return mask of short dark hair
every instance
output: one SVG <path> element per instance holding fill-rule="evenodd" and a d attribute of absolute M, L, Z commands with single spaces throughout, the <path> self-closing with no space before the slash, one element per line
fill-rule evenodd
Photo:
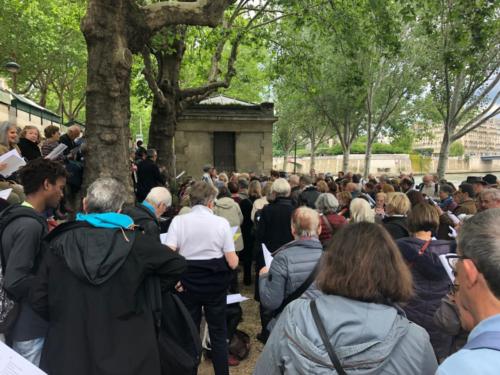
<path fill-rule="evenodd" d="M 408 191 L 406 194 L 411 203 L 412 208 L 413 207 L 420 203 L 425 204 L 426 202 L 424 195 L 419 191 L 413 190 Z"/>
<path fill-rule="evenodd" d="M 475 198 L 475 193 L 473 187 L 473 185 L 469 183 L 462 183 L 459 187 L 459 191 L 461 191 L 463 193 L 467 193 L 470 199 L 471 198 Z"/>
<path fill-rule="evenodd" d="M 442 192 L 446 193 L 450 195 L 452 195 L 454 191 L 453 187 L 448 184 L 444 184 L 440 186 L 440 192 Z"/>
<path fill-rule="evenodd" d="M 55 185 L 58 178 L 67 178 L 68 175 L 62 163 L 46 159 L 39 158 L 31 161 L 19 170 L 19 178 L 22 185 L 23 185 L 25 194 L 27 195 L 35 193 L 40 190 L 46 180 L 48 180 L 50 184 Z"/>
<path fill-rule="evenodd" d="M 301 184 L 302 183 L 306 185 L 308 185 L 312 184 L 312 179 L 311 177 L 306 175 L 302 175 L 299 180 Z"/>
<path fill-rule="evenodd" d="M 408 216 L 408 228 L 411 233 L 415 233 L 421 231 L 437 231 L 439 226 L 440 222 L 439 214 L 437 210 L 433 205 L 425 203 L 419 203 L 413 207 Z"/>
<path fill-rule="evenodd" d="M 320 269 L 316 282 L 319 289 L 324 293 L 329 295 L 333 294 L 360 301 L 377 303 L 404 302 L 410 299 L 413 291 L 412 276 L 396 244 L 388 232 L 382 227 L 373 223 L 361 222 L 348 225 L 336 233 L 321 260 Z"/>
<path fill-rule="evenodd" d="M 354 174 L 352 178 L 352 182 L 355 183 L 360 183 L 362 176 L 359 174 Z"/>
<path fill-rule="evenodd" d="M 217 199 L 221 199 L 227 197 L 231 197 L 231 194 L 229 190 L 226 186 L 223 186 L 218 189 L 218 192 Z"/>
<path fill-rule="evenodd" d="M 48 125 L 44 130 L 44 134 L 47 139 L 52 137 L 52 136 L 58 132 L 60 132 L 60 128 L 54 125 Z"/>
<path fill-rule="evenodd" d="M 239 192 L 239 187 L 238 183 L 231 181 L 229 182 L 228 183 L 228 188 L 231 193 L 234 194 Z"/>

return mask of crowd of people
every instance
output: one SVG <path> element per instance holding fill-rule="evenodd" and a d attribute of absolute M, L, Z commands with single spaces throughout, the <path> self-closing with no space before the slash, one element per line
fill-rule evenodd
<path fill-rule="evenodd" d="M 254 374 L 352 374 L 384 373 L 407 374 L 496 374 L 500 363 L 500 192 L 496 176 L 471 177 L 458 186 L 427 174 L 418 185 L 412 175 L 364 177 L 348 172 L 290 175 L 272 170 L 268 177 L 249 173 L 218 173 L 212 165 L 205 166 L 198 179 L 186 177 L 176 190 L 169 191 L 163 171 L 156 165 L 157 151 L 138 147 L 133 158 L 137 204 L 128 205 L 124 184 L 111 178 L 98 178 L 86 190 L 75 220 L 59 220 L 49 227 L 46 218 L 60 208 L 71 173 L 64 154 L 59 161 L 42 158 L 60 137 L 49 127 L 39 154 L 4 182 L 17 188 L 15 200 L 4 202 L 0 216 L 0 330 L 7 345 L 49 374 L 176 374 L 168 351 L 174 350 L 162 334 L 174 316 L 166 296 L 178 300 L 191 325 L 199 331 L 206 321 L 210 354 L 215 374 L 229 374 L 229 366 L 238 365 L 240 358 L 231 350 L 241 316 L 241 306 L 227 303 L 227 294 L 240 293 L 240 284 L 255 285 L 254 297 L 260 304 L 260 332 L 248 332 L 265 344 L 256 364 Z M 184 343 L 189 338 L 185 351 L 176 358 L 186 373 L 196 373 L 200 360 L 198 346 L 201 333 L 192 338 L 185 332 L 173 340 Z M 18 147 L 17 128 L 0 124 L 0 142 L 8 150 Z M 24 129 L 23 143 L 40 141 L 30 129 Z M 75 147 L 76 129 L 69 129 L 68 144 Z"/>

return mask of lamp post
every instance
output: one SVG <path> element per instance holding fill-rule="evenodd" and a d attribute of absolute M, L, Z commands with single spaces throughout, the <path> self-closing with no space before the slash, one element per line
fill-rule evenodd
<path fill-rule="evenodd" d="M 18 92 L 17 91 L 17 75 L 19 72 L 21 68 L 21 66 L 15 62 L 11 61 L 12 62 L 7 62 L 5 65 L 5 69 L 12 74 L 13 90 L 14 93 Z"/>

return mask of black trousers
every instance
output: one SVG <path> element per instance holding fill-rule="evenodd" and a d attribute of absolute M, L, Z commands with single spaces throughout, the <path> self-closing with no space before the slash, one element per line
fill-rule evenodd
<path fill-rule="evenodd" d="M 199 330 L 201 321 L 202 312 L 202 308 L 204 309 L 205 317 L 208 327 L 210 337 L 213 367 L 216 375 L 229 375 L 228 360 L 226 311 L 226 292 L 219 294 L 199 294 L 187 291 L 179 294 Z"/>

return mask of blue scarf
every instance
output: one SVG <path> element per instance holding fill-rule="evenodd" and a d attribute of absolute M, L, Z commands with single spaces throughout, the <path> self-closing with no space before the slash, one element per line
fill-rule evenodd
<path fill-rule="evenodd" d="M 79 213 L 77 214 L 76 221 L 84 221 L 95 227 L 102 228 L 109 228 L 113 229 L 118 228 L 128 229 L 132 227 L 134 223 L 132 219 L 128 216 L 123 214 L 111 212 L 109 213 L 93 213 L 89 214 Z"/>
<path fill-rule="evenodd" d="M 143 201 L 141 204 L 151 211 L 155 216 L 156 213 L 155 208 L 149 203 L 147 201 Z"/>

